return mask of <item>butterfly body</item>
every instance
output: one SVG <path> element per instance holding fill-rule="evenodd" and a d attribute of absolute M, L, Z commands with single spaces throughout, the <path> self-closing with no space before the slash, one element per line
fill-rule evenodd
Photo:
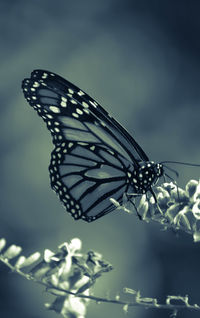
<path fill-rule="evenodd" d="M 74 85 L 61 77 L 51 72 L 40 70 L 36 70 L 31 73 L 31 78 L 24 80 L 22 86 L 25 97 L 30 104 L 44 120 L 52 135 L 55 148 L 51 155 L 51 160 L 49 168 L 51 183 L 51 187 L 56 191 L 65 207 L 75 219 L 82 219 L 88 222 L 93 221 L 110 212 L 115 209 L 114 205 L 110 202 L 109 198 L 113 198 L 121 203 L 124 193 L 144 194 L 154 185 L 163 173 L 163 169 L 161 164 L 157 164 L 149 160 L 147 156 L 141 148 L 122 126 L 113 118 L 95 101 L 91 97 Z"/>

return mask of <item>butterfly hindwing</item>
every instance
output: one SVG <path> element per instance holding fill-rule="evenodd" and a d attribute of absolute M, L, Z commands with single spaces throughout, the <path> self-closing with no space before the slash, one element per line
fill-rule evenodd
<path fill-rule="evenodd" d="M 76 219 L 81 218 L 88 221 L 92 221 L 108 213 L 115 209 L 114 205 L 109 200 L 109 196 L 115 198 L 118 202 L 122 202 L 123 194 L 132 187 L 127 183 L 126 166 L 127 162 L 120 158 L 117 153 L 114 153 L 98 145 L 92 146 L 86 143 L 73 142 L 63 142 L 62 144 L 56 147 L 52 153 L 52 157 L 49 169 L 50 173 L 51 183 L 52 188 L 56 191 L 66 208 L 72 215 Z"/>

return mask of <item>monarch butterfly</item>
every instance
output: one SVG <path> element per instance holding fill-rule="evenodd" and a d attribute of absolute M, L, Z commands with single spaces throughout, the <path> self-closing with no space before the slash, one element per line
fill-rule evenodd
<path fill-rule="evenodd" d="M 116 206 L 108 199 L 113 198 L 121 204 L 124 193 L 131 193 L 135 195 L 146 194 L 149 190 L 152 194 L 152 187 L 164 173 L 162 164 L 157 164 L 150 160 L 142 149 L 126 130 L 113 118 L 94 100 L 88 95 L 77 87 L 63 78 L 51 72 L 42 70 L 34 70 L 31 74 L 30 80 L 27 78 L 23 80 L 22 87 L 24 95 L 29 104 L 35 109 L 40 117 L 42 117 L 51 133 L 55 147 L 51 155 L 51 160 L 49 168 L 51 184 L 52 189 L 58 194 L 67 211 L 76 219 L 82 219 L 88 222 L 95 220 L 114 210 Z"/>

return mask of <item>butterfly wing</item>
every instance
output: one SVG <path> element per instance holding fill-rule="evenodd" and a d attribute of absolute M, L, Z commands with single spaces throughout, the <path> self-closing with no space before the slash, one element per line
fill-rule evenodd
<path fill-rule="evenodd" d="M 76 219 L 81 218 L 89 222 L 94 220 L 110 212 L 115 209 L 114 205 L 109 201 L 109 197 L 112 197 L 121 203 L 124 192 L 132 191 L 131 185 L 127 184 L 127 179 L 125 163 L 116 152 L 110 152 L 107 148 L 100 145 L 93 145 L 76 142 L 64 142 L 60 145 L 56 146 L 52 153 L 52 157 L 49 169 L 50 170 L 51 186 L 59 195 L 66 208 L 72 215 Z"/>
<path fill-rule="evenodd" d="M 148 161 L 148 157 L 141 148 L 122 126 L 103 109 L 100 105 L 84 92 L 77 87 L 61 77 L 51 72 L 40 70 L 36 70 L 31 73 L 31 78 L 23 81 L 22 86 L 25 97 L 31 106 L 33 106 L 46 123 L 52 135 L 55 148 L 52 153 L 50 166 L 49 168 L 52 187 L 60 197 L 66 208 L 72 215 L 76 219 L 81 218 L 89 222 L 94 220 L 110 212 L 115 208 L 110 202 L 109 198 L 112 197 L 118 201 L 122 200 L 123 193 L 132 190 L 129 181 L 128 170 L 131 165 L 137 167 L 139 161 Z"/>

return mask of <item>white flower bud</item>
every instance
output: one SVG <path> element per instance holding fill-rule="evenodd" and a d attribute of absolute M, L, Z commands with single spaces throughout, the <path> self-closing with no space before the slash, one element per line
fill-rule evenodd
<path fill-rule="evenodd" d="M 24 263 L 25 263 L 26 259 L 26 257 L 24 256 L 20 256 L 17 260 L 16 264 L 15 262 L 15 267 L 19 269 L 22 268 Z"/>
<path fill-rule="evenodd" d="M 52 259 L 52 257 L 56 254 L 54 253 L 50 250 L 49 249 L 45 249 L 44 254 L 44 259 L 46 263 L 49 263 Z"/>
<path fill-rule="evenodd" d="M 6 244 L 6 240 L 3 238 L 1 239 L 0 240 L 0 251 L 2 251 Z"/>
<path fill-rule="evenodd" d="M 23 267 L 32 265 L 34 263 L 40 258 L 40 253 L 38 252 L 36 252 L 34 253 L 27 258 L 26 259 L 24 263 Z"/>
<path fill-rule="evenodd" d="M 17 256 L 21 253 L 22 249 L 21 247 L 13 244 L 14 245 L 12 245 L 7 249 L 3 255 L 5 259 L 6 258 L 11 259 Z"/>
<path fill-rule="evenodd" d="M 82 245 L 82 243 L 80 239 L 78 238 L 73 238 L 70 243 L 69 246 L 71 253 L 75 252 L 76 251 L 81 249 Z"/>

